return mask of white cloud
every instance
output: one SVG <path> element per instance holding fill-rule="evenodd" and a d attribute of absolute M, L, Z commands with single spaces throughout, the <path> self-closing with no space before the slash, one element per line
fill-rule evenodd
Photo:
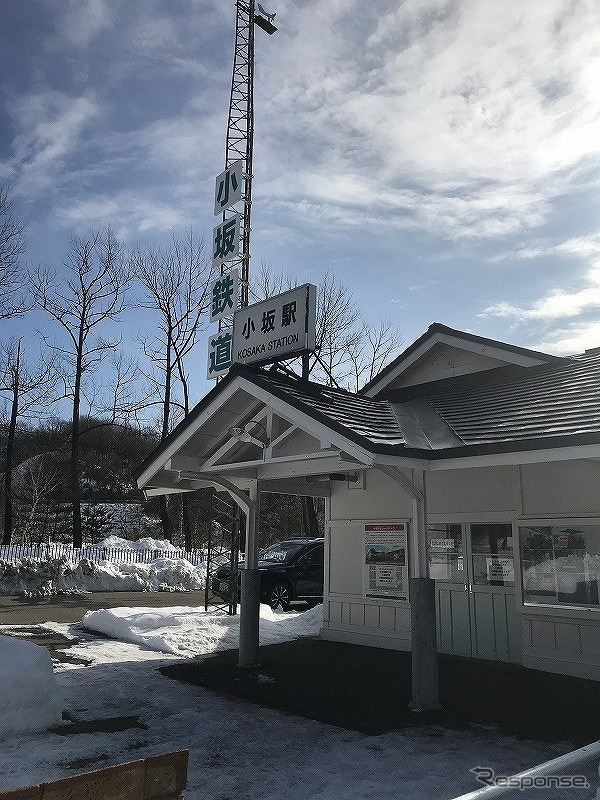
<path fill-rule="evenodd" d="M 70 97 L 62 93 L 49 90 L 24 96 L 9 106 L 9 110 L 19 130 L 13 142 L 13 156 L 8 163 L 13 174 L 15 192 L 27 196 L 36 195 L 51 185 L 55 185 L 56 174 L 62 170 L 65 161 L 82 142 L 82 138 L 88 126 L 99 115 L 99 108 L 93 96 Z"/>
<path fill-rule="evenodd" d="M 578 288 L 554 289 L 545 296 L 526 306 L 518 305 L 502 301 L 487 307 L 478 315 L 482 317 L 500 317 L 512 319 L 519 321 L 540 320 L 548 321 L 575 317 L 587 311 L 600 308 L 600 261 L 586 270 L 580 280 L 584 284 Z"/>
<path fill-rule="evenodd" d="M 593 321 L 589 322 L 577 322 L 553 331 L 552 334 L 535 346 L 535 350 L 562 355 L 582 353 L 587 349 L 600 347 L 600 321 Z"/>
<path fill-rule="evenodd" d="M 85 48 L 99 34 L 110 27 L 113 21 L 111 9 L 105 0 L 60 0 L 55 3 L 55 17 L 58 37 L 50 42 L 51 48 L 64 47 L 65 43 Z"/>
<path fill-rule="evenodd" d="M 345 180 L 344 192 L 327 199 L 327 205 L 368 204 L 374 192 L 391 213 L 399 203 L 411 211 L 411 225 L 452 236 L 498 237 L 537 227 L 550 216 L 550 200 L 568 191 L 578 176 L 578 164 L 600 151 L 600 117 L 597 110 L 598 62 L 596 52 L 600 7 L 589 3 L 565 5 L 561 0 L 534 0 L 526 4 L 505 4 L 500 15 L 491 0 L 466 0 L 458 4 L 432 0 L 368 5 L 350 0 L 313 0 L 300 8 L 288 1 L 277 17 L 282 20 L 279 47 L 267 45 L 269 53 L 257 67 L 257 81 L 268 84 L 261 97 L 266 109 L 269 150 L 292 162 L 305 198 L 323 206 L 332 186 Z M 292 121 L 281 110 L 291 110 L 295 129 L 281 132 Z M 307 136 L 311 147 L 299 140 Z"/>

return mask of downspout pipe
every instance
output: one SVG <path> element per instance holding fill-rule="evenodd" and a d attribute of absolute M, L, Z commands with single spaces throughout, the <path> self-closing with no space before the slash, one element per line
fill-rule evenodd
<path fill-rule="evenodd" d="M 411 545 L 409 549 L 410 562 L 409 593 L 411 616 L 412 697 L 410 707 L 414 712 L 440 710 L 435 598 L 435 581 L 428 577 L 427 550 L 427 519 L 425 470 L 414 470 L 412 481 L 398 468 L 384 465 L 375 467 L 400 486 L 412 499 L 412 518 Z"/>

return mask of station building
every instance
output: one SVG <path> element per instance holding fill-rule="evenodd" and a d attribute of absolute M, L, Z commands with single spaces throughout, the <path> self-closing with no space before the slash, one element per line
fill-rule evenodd
<path fill-rule="evenodd" d="M 466 657 L 511 662 L 537 669 L 600 680 L 600 349 L 571 357 L 556 357 L 435 324 L 357 394 L 305 381 L 270 370 L 236 365 L 140 467 L 137 484 L 149 495 L 194 490 L 205 486 L 234 487 L 251 498 L 267 491 L 326 497 L 326 530 L 323 638 L 408 651 L 415 647 L 412 579 L 426 577 L 434 587 L 437 651 Z M 241 441 L 235 432 L 251 430 L 256 425 L 254 441 Z"/>

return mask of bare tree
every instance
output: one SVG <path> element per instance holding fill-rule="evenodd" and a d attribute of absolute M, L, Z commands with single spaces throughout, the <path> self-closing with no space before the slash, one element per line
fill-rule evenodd
<path fill-rule="evenodd" d="M 209 283 L 212 276 L 212 268 L 205 253 L 203 240 L 199 239 L 191 231 L 183 238 L 173 237 L 165 248 L 149 247 L 137 250 L 132 257 L 133 270 L 144 292 L 139 305 L 155 313 L 159 320 L 153 336 L 139 338 L 142 350 L 152 368 L 144 373 L 154 390 L 161 412 L 160 418 L 161 442 L 167 436 L 172 426 L 172 413 L 174 409 L 179 412 L 179 417 L 187 415 L 190 407 L 189 382 L 185 361 L 197 343 L 199 334 L 207 324 L 206 312 L 209 307 Z M 166 497 L 160 497 L 160 512 L 164 538 L 171 539 L 173 534 Z M 185 542 L 192 537 L 184 515 Z"/>
<path fill-rule="evenodd" d="M 13 528 L 13 465 L 15 441 L 18 419 L 32 409 L 48 402 L 56 385 L 53 364 L 45 362 L 41 358 L 38 366 L 30 367 L 22 361 L 22 341 L 17 342 L 10 342 L 0 349 L 0 393 L 4 393 L 7 397 L 10 410 L 8 416 L 8 429 L 4 462 L 4 520 L 2 544 L 7 546 L 11 543 Z"/>
<path fill-rule="evenodd" d="M 389 320 L 383 320 L 376 326 L 364 322 L 359 340 L 350 344 L 348 351 L 348 357 L 351 364 L 351 374 L 348 382 L 351 389 L 358 392 L 360 388 L 373 379 L 390 360 L 398 353 L 403 342 L 403 337 L 398 328 Z"/>
<path fill-rule="evenodd" d="M 123 311 L 125 294 L 131 279 L 127 263 L 123 255 L 123 247 L 110 230 L 95 231 L 87 238 L 74 238 L 66 265 L 67 275 L 62 285 L 55 273 L 40 268 L 30 275 L 30 283 L 36 304 L 48 314 L 63 330 L 67 342 L 63 345 L 46 342 L 61 359 L 63 367 L 64 397 L 72 401 L 71 431 L 70 488 L 72 507 L 74 547 L 82 547 L 80 468 L 80 447 L 82 402 L 99 407 L 100 413 L 117 412 L 119 402 L 106 403 L 91 379 L 102 363 L 114 360 L 115 349 L 121 344 L 119 338 L 106 339 L 100 336 L 100 330 L 116 319 Z M 127 377 L 122 374 L 117 380 L 117 387 L 129 386 L 132 378 L 130 365 Z M 112 416 L 105 424 L 114 423 Z M 86 386 L 91 389 L 86 395 Z"/>
<path fill-rule="evenodd" d="M 24 291 L 26 283 L 20 264 L 20 257 L 25 248 L 24 228 L 22 222 L 15 217 L 7 188 L 0 184 L 0 319 L 6 318 L 24 313 L 29 307 L 24 295 Z"/>
<path fill-rule="evenodd" d="M 351 289 L 332 272 L 326 272 L 321 278 L 317 287 L 316 338 L 315 350 L 309 357 L 309 376 L 327 385 L 345 388 L 356 391 L 376 374 L 397 351 L 403 339 L 399 331 L 391 322 L 381 322 L 376 328 L 362 320 L 358 304 Z M 263 263 L 257 277 L 253 282 L 252 293 L 257 300 L 267 298 L 293 287 L 297 282 L 287 277 L 283 272 L 275 273 L 269 265 Z M 313 498 L 301 497 L 303 524 L 305 535 L 315 537 L 320 534 L 317 512 Z M 294 368 L 293 361 L 289 367 Z"/>

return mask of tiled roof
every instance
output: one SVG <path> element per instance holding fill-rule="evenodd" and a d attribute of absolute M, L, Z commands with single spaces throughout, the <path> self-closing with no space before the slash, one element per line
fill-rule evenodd
<path fill-rule="evenodd" d="M 239 376 L 370 452 L 427 459 L 447 458 L 586 444 L 600 445 L 600 353 L 591 353 L 532 367 L 507 366 L 449 379 L 407 387 L 381 394 L 375 399 L 258 368 L 234 366 L 227 377 L 205 397 L 136 471 L 137 477 Z"/>
<path fill-rule="evenodd" d="M 244 370 L 243 374 L 266 390 L 274 393 L 295 407 L 317 417 L 326 424 L 332 424 L 346 435 L 349 431 L 374 444 L 390 446 L 405 445 L 405 440 L 390 402 L 370 399 L 341 390 L 310 382 L 305 382 L 283 376 L 277 373 L 260 370 Z"/>
<path fill-rule="evenodd" d="M 600 353 L 575 357 L 566 362 L 535 367 L 504 367 L 486 372 L 414 387 L 389 393 L 385 398 L 398 404 L 417 397 L 424 399 L 466 445 L 485 444 L 588 434 L 600 434 Z"/>
<path fill-rule="evenodd" d="M 360 440 L 375 452 L 412 455 L 432 457 L 458 456 L 468 451 L 493 452 L 523 446 L 539 448 L 600 441 L 600 354 L 595 353 L 533 367 L 508 366 L 450 379 L 393 390 L 374 399 L 260 370 L 241 370 L 242 374 L 300 410 L 356 440 Z"/>

